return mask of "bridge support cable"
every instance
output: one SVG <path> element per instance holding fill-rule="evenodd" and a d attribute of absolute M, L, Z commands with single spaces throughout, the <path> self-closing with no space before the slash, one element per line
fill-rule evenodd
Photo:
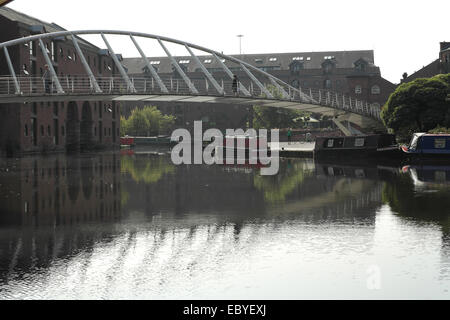
<path fill-rule="evenodd" d="M 332 120 L 334 122 L 336 126 L 340 129 L 342 133 L 344 133 L 345 136 L 352 136 L 352 134 L 351 130 L 344 125 L 341 121 L 343 121 L 340 119 L 336 119 L 334 116 Z"/>
<path fill-rule="evenodd" d="M 272 99 L 274 98 L 273 96 L 267 89 L 252 73 L 241 63 L 240 65 L 241 67 L 244 71 L 250 78 L 260 89 L 262 93 L 266 94 L 267 97 Z"/>
<path fill-rule="evenodd" d="M 6 47 L 4 47 L 4 53 L 7 61 L 8 67 L 14 82 L 16 92 L 15 90 L 16 95 L 17 94 L 21 94 L 20 86 L 13 67 L 10 57 L 9 53 Z"/>
<path fill-rule="evenodd" d="M 60 83 L 54 68 L 52 62 L 49 57 L 47 51 L 47 49 L 43 42 L 41 38 L 39 40 L 39 45 L 43 54 L 45 60 L 47 65 L 49 66 L 49 69 L 58 94 L 63 94 L 65 93 Z"/>
<path fill-rule="evenodd" d="M 123 67 L 109 43 L 103 33 L 101 33 L 101 35 L 109 51 L 110 55 L 119 71 L 122 77 L 126 83 L 129 90 L 133 93 L 137 93 L 137 91 L 132 83 Z"/>
<path fill-rule="evenodd" d="M 169 93 L 167 87 L 166 87 L 154 68 L 150 63 L 147 57 L 141 48 L 138 43 L 132 35 L 130 35 L 130 37 L 135 46 L 136 47 L 145 63 L 146 66 L 152 75 L 152 76 L 156 81 L 158 85 L 163 93 Z"/>
<path fill-rule="evenodd" d="M 272 84 L 279 90 L 283 97 L 283 98 L 287 99 L 291 99 L 290 95 L 272 78 L 271 77 L 269 78 Z"/>
<path fill-rule="evenodd" d="M 99 86 L 95 77 L 90 68 L 82 51 L 75 36 L 71 34 L 72 41 L 76 50 L 87 73 L 93 87 L 96 93 L 102 93 L 102 91 Z"/>
<path fill-rule="evenodd" d="M 203 65 L 199 59 L 185 43 L 185 47 L 199 66 L 207 78 L 215 88 L 220 95 L 224 95 L 224 91 L 222 88 L 208 71 L 204 65 Z"/>
<path fill-rule="evenodd" d="M 173 65 L 181 76 L 192 94 L 199 94 L 198 90 L 195 87 L 187 76 L 173 57 L 169 51 L 165 46 L 160 39 L 159 37 L 157 40 L 171 61 Z"/>
<path fill-rule="evenodd" d="M 233 79 L 234 75 L 233 74 L 229 69 L 215 53 L 212 53 L 215 59 L 218 61 L 222 68 L 225 72 L 230 78 L 231 79 Z M 243 92 L 245 96 L 250 97 L 251 97 L 251 95 L 249 91 L 243 86 L 241 82 L 239 82 L 239 88 L 240 92 Z"/>

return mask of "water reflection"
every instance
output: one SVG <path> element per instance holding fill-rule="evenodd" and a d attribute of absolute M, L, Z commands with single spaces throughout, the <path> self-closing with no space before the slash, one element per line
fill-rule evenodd
<path fill-rule="evenodd" d="M 280 163 L 280 175 L 272 177 L 260 176 L 260 168 L 248 166 L 173 166 L 167 156 L 148 154 L 128 155 L 102 154 L 74 157 L 59 156 L 1 160 L 0 169 L 0 298 L 188 298 L 256 298 L 406 298 L 423 297 L 425 292 L 435 298 L 445 297 L 450 283 L 449 216 L 449 192 L 447 180 L 433 181 L 432 188 L 417 188 L 417 179 L 428 176 L 443 177 L 440 173 L 421 173 L 422 168 L 406 168 L 371 166 L 347 166 L 313 162 L 309 160 L 285 160 Z M 378 291 L 369 291 L 366 285 L 367 268 L 373 264 L 382 266 L 385 287 Z"/>
<path fill-rule="evenodd" d="M 445 235 L 450 233 L 450 170 L 449 166 L 407 166 L 402 168 L 402 173 L 397 175 L 396 179 L 391 183 L 386 184 L 383 191 L 383 201 L 391 206 L 392 210 L 403 216 L 412 218 L 416 220 L 426 221 L 439 223 L 442 227 Z"/>

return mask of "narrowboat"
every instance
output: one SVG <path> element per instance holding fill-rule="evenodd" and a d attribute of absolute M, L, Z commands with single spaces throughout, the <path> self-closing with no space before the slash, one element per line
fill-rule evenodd
<path fill-rule="evenodd" d="M 317 138 L 314 150 L 314 159 L 319 160 L 327 160 L 331 159 L 335 160 L 354 161 L 359 161 L 362 159 L 371 159 L 375 160 L 384 159 L 401 159 L 403 155 L 396 141 L 395 135 L 387 134 L 373 134 L 375 135 L 359 136 L 335 137 L 321 137 Z"/>
<path fill-rule="evenodd" d="M 172 141 L 170 136 L 159 135 L 161 136 L 151 137 L 135 137 L 135 144 L 138 146 L 161 145 L 171 145 L 175 143 Z"/>
<path fill-rule="evenodd" d="M 170 136 L 166 136 L 146 137 L 133 137 L 125 136 L 120 139 L 121 143 L 121 146 L 127 148 L 138 146 L 161 146 L 165 145 L 170 146 L 174 145 L 177 143 L 174 141 L 172 141 Z"/>
<path fill-rule="evenodd" d="M 120 138 L 120 142 L 121 148 L 130 148 L 134 146 L 135 144 L 134 138 L 133 137 L 125 136 Z"/>
<path fill-rule="evenodd" d="M 408 160 L 435 160 L 450 161 L 450 134 L 435 134 L 419 133 L 415 133 L 409 145 L 402 146 L 401 149 L 404 153 Z"/>

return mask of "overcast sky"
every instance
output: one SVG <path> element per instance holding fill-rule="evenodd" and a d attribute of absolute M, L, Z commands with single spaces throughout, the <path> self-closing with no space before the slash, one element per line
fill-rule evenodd
<path fill-rule="evenodd" d="M 48 22 L 54 22 L 69 30 L 92 29 L 113 29 L 142 32 L 175 38 L 229 54 L 239 54 L 239 40 L 236 35 L 242 34 L 242 53 L 270 53 L 316 51 L 364 50 L 374 49 L 375 53 L 375 64 L 379 66 L 384 77 L 397 84 L 404 71 L 410 74 L 437 59 L 439 52 L 439 41 L 450 41 L 450 30 L 448 14 L 450 10 L 450 0 L 429 0 L 425 1 L 411 0 L 307 0 L 227 0 L 223 1 L 209 0 L 177 0 L 157 1 L 129 0 L 125 1 L 97 0 L 64 1 L 60 0 L 16 0 L 7 6 Z M 131 42 L 127 39 L 116 53 L 122 53 L 127 56 L 138 56 L 137 52 L 131 49 Z M 174 54 L 186 54 L 186 52 L 174 49 Z M 87 38 L 99 45 L 101 43 Z M 162 54 L 155 51 L 154 55 Z"/>

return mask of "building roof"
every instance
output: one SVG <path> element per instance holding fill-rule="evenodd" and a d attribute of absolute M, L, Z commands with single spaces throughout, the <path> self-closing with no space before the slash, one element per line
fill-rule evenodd
<path fill-rule="evenodd" d="M 402 80 L 403 83 L 407 83 L 419 78 L 429 78 L 434 76 L 438 74 L 440 74 L 440 61 L 441 60 L 437 59 L 436 60 L 409 76 L 404 80 Z"/>
<path fill-rule="evenodd" d="M 60 26 L 54 23 L 49 23 L 20 12 L 19 12 L 7 7 L 0 7 L 0 15 L 8 19 L 9 20 L 14 21 L 30 26 L 42 26 L 45 28 L 45 32 L 49 33 L 53 32 L 64 31 L 68 31 Z M 80 43 L 97 49 L 99 48 L 84 39 L 77 37 Z"/>
<path fill-rule="evenodd" d="M 295 61 L 303 63 L 304 69 L 321 69 L 324 61 L 329 60 L 333 61 L 338 69 L 347 68 L 353 68 L 356 61 L 362 59 L 368 62 L 369 67 L 374 67 L 374 54 L 373 50 L 364 50 L 362 51 L 337 51 L 315 52 L 274 53 L 264 54 L 254 54 L 232 55 L 231 56 L 244 61 L 256 67 L 266 68 L 268 70 L 288 70 L 291 63 Z M 130 74 L 141 74 L 145 66 L 145 62 L 140 58 L 125 58 L 123 62 Z M 149 57 L 150 62 L 159 62 L 153 65 L 161 73 L 169 73 L 173 71 L 169 57 Z M 194 72 L 199 68 L 191 56 L 175 56 L 178 62 L 182 61 L 189 62 L 182 64 L 188 68 L 188 72 Z M 198 56 L 201 62 L 209 69 L 220 69 L 221 67 L 219 63 L 213 59 L 211 55 Z M 234 63 L 225 60 L 225 64 L 231 68 L 238 66 Z"/>
<path fill-rule="evenodd" d="M 48 23 L 20 12 L 14 10 L 8 7 L 4 7 L 0 8 L 0 15 L 12 21 L 15 21 L 20 22 L 24 24 L 32 26 L 33 25 L 43 25 L 45 28 L 47 32 L 51 32 L 64 31 L 65 29 L 53 23 Z"/>
<path fill-rule="evenodd" d="M 10 2 L 14 0 L 0 0 L 0 7 L 5 5 Z"/>

